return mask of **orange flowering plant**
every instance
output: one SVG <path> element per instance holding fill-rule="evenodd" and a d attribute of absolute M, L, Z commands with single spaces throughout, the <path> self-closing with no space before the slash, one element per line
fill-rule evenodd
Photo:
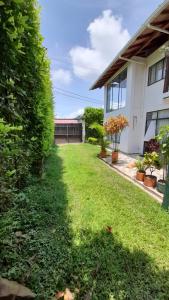
<path fill-rule="evenodd" d="M 112 137 L 114 151 L 118 151 L 119 142 L 122 131 L 129 125 L 128 121 L 126 117 L 122 115 L 119 115 L 115 117 L 111 117 L 106 121 L 108 122 L 105 122 L 104 126 L 106 133 Z"/>

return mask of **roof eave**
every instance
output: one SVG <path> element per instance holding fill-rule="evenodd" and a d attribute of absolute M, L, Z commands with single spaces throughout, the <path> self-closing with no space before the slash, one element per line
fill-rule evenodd
<path fill-rule="evenodd" d="M 119 58 L 119 57 L 123 55 L 123 54 L 132 44 L 132 43 L 136 41 L 136 40 L 139 36 L 148 26 L 148 24 L 152 22 L 154 18 L 156 18 L 169 4 L 169 0 L 165 0 L 162 4 L 158 6 L 158 7 L 145 22 L 135 34 L 122 49 L 104 71 L 98 78 L 90 88 L 90 90 L 93 90 L 97 88 L 101 88 L 106 84 L 104 83 L 103 85 L 99 86 L 97 86 L 102 78 L 116 62 Z M 110 76 L 108 80 L 107 81 L 112 77 Z"/>

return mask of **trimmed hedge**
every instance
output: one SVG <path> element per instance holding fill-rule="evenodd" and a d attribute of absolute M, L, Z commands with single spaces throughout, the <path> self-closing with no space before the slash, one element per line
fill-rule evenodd
<path fill-rule="evenodd" d="M 53 141 L 54 128 L 53 119 L 53 104 L 52 87 L 50 79 L 50 64 L 47 58 L 46 51 L 42 44 L 43 39 L 40 33 L 39 16 L 39 8 L 36 0 L 4 0 L 0 2 L 0 68 L 1 72 L 0 81 L 0 114 L 1 120 L 0 133 L 1 137 L 0 148 L 0 171 L 1 185 L 8 186 L 9 176 L 6 177 L 5 172 L 12 172 L 11 176 L 17 177 L 12 182 L 11 188 L 20 187 L 30 172 L 35 173 L 40 173 L 42 169 L 42 163 L 45 156 L 48 155 L 50 147 Z M 2 181 L 2 177 L 6 178 L 6 184 Z M 6 164 L 3 163 L 5 158 Z"/>
<path fill-rule="evenodd" d="M 88 141 L 88 143 L 95 145 L 99 144 L 98 143 L 98 139 L 93 137 L 89 137 L 87 141 Z"/>

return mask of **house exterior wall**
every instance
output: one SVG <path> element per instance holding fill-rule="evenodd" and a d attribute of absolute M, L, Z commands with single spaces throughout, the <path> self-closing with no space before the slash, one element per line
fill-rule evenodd
<path fill-rule="evenodd" d="M 163 90 L 164 80 L 161 80 L 149 86 L 148 85 L 148 79 L 149 67 L 164 57 L 164 50 L 160 49 L 156 51 L 146 59 L 138 58 L 136 59 L 141 63 L 130 62 L 126 64 L 127 68 L 127 90 L 126 105 L 124 108 L 120 109 L 107 113 L 106 110 L 107 86 L 105 86 L 105 94 L 104 117 L 105 121 L 112 116 L 116 116 L 120 114 L 125 115 L 128 119 L 129 123 L 129 127 L 125 129 L 121 136 L 120 146 L 120 150 L 126 153 L 143 153 L 144 140 L 146 117 L 147 112 L 156 111 L 169 108 L 169 100 L 164 98 Z M 108 81 L 110 82 L 117 74 Z M 167 96 L 165 93 L 165 97 Z"/>
<path fill-rule="evenodd" d="M 104 100 L 105 105 L 104 106 L 104 120 L 106 121 L 109 117 L 114 116 L 116 116 L 120 114 L 125 115 L 129 120 L 130 110 L 130 102 L 131 96 L 130 98 L 131 88 L 132 70 L 130 63 L 128 66 L 126 64 L 127 70 L 127 85 L 126 106 L 122 108 L 112 111 L 108 113 L 106 111 L 107 92 L 107 86 L 105 87 Z M 122 151 L 128 153 L 129 151 L 129 143 L 126 143 L 126 140 L 129 140 L 129 136 L 130 130 L 127 128 L 126 128 L 121 136 L 120 149 Z M 111 145 L 110 146 L 111 148 Z"/>
<path fill-rule="evenodd" d="M 169 93 L 163 94 L 164 79 L 157 82 L 149 86 L 148 85 L 148 73 L 149 67 L 164 58 L 164 50 L 161 49 L 163 48 L 160 48 L 147 58 L 146 63 L 147 65 L 145 77 L 144 102 L 143 118 L 143 122 L 144 126 L 141 128 L 142 132 L 140 131 L 141 136 L 142 144 L 143 145 L 145 129 L 146 117 L 147 112 L 163 110 L 164 109 L 168 109 L 169 107 L 169 99 L 167 99 L 167 96 L 169 96 Z M 166 99 L 163 98 L 166 97 Z"/>

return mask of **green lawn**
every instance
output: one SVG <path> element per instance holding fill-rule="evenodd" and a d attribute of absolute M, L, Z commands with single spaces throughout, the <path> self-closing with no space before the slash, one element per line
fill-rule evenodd
<path fill-rule="evenodd" d="M 128 299 L 139 300 L 169 299 L 169 215 L 148 195 L 134 185 L 115 173 L 97 158 L 98 147 L 86 144 L 82 145 L 66 145 L 54 149 L 46 164 L 46 168 L 41 182 L 36 182 L 17 199 L 13 208 L 4 214 L 2 218 L 0 235 L 1 243 L 1 275 L 24 283 L 37 294 L 37 299 L 50 299 L 57 290 L 64 290 L 67 286 L 75 295 L 75 299 L 94 300 Z M 107 226 L 112 226 L 112 234 L 106 231 Z M 23 232 L 18 238 L 15 233 L 19 231 Z"/>

